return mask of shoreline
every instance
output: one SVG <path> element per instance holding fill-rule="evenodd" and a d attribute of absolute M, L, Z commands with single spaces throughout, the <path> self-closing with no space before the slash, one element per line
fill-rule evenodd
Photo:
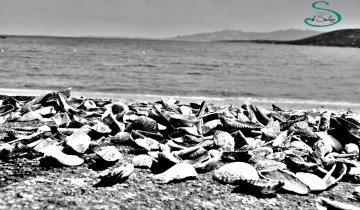
<path fill-rule="evenodd" d="M 341 101 L 334 102 L 330 101 L 304 100 L 276 98 L 275 99 L 243 97 L 223 97 L 191 96 L 163 95 L 141 94 L 122 93 L 100 92 L 95 92 L 77 91 L 73 89 L 71 92 L 71 97 L 81 97 L 99 99 L 112 99 L 121 101 L 127 103 L 141 102 L 145 101 L 152 102 L 158 101 L 162 98 L 166 98 L 171 97 L 179 101 L 184 104 L 195 103 L 200 103 L 204 101 L 220 106 L 228 105 L 241 106 L 244 102 L 248 101 L 257 105 L 270 109 L 272 104 L 274 104 L 285 110 L 302 109 L 322 109 L 335 110 L 337 111 L 350 109 L 353 111 L 360 111 L 360 103 L 347 102 Z M 50 90 L 46 89 L 42 90 L 38 89 L 20 89 L 0 88 L 0 95 L 19 96 L 38 96 L 45 93 L 58 90 Z"/>

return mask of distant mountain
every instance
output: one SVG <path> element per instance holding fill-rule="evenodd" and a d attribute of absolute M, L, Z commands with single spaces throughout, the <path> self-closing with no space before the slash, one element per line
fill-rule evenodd
<path fill-rule="evenodd" d="M 360 29 L 345 29 L 341 30 L 338 30 L 330 32 L 324 33 L 314 36 L 302 39 L 289 41 L 266 40 L 252 40 L 249 42 L 263 43 L 286 44 L 305 45 L 328 46 L 351 47 L 356 47 L 360 48 Z M 238 41 L 242 42 L 245 40 L 240 40 Z M 237 42 L 235 41 L 229 41 L 232 42 Z"/>
<path fill-rule="evenodd" d="M 261 32 L 246 32 L 235 30 L 225 30 L 216 32 L 208 33 L 202 33 L 191 35 L 179 36 L 169 39 L 173 40 L 190 41 L 215 41 L 238 40 L 285 40 L 283 41 L 302 39 L 308 37 L 317 35 L 322 32 L 309 30 L 287 29 L 289 30 L 281 30 L 277 31 L 260 33 Z"/>

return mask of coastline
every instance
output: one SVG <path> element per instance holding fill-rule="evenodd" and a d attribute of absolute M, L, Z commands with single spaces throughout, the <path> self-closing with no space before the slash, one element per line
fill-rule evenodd
<path fill-rule="evenodd" d="M 351 109 L 353 111 L 360 111 L 360 103 L 356 103 L 341 101 L 332 102 L 332 101 L 303 100 L 297 99 L 289 99 L 277 98 L 273 99 L 263 98 L 237 97 L 224 97 L 222 98 L 218 97 L 196 96 L 183 96 L 163 95 L 141 94 L 122 93 L 100 92 L 89 92 L 77 91 L 73 89 L 71 92 L 72 97 L 82 97 L 98 99 L 112 99 L 121 101 L 126 103 L 143 102 L 145 101 L 150 102 L 154 102 L 159 100 L 162 98 L 166 98 L 171 97 L 179 101 L 183 104 L 196 103 L 200 104 L 203 100 L 220 106 L 229 105 L 240 106 L 247 101 L 271 110 L 271 105 L 274 104 L 285 110 L 296 110 L 303 109 L 307 110 L 320 109 L 337 110 L 335 111 Z M 58 90 L 23 89 L 14 89 L 0 88 L 0 95 L 19 96 L 38 96 L 45 93 Z"/>

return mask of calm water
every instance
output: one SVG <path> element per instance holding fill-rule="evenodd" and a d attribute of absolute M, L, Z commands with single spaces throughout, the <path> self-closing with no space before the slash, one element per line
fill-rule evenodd
<path fill-rule="evenodd" d="M 300 46 L 244 43 L 209 43 L 166 41 L 87 38 L 54 38 L 24 37 L 9 37 L 0 41 L 0 88 L 21 89 L 47 89 L 56 90 L 72 86 L 77 91 L 122 94 L 190 96 L 196 97 L 200 96 L 220 98 L 248 98 L 258 100 L 291 100 L 300 102 L 310 100 L 334 103 L 341 102 L 360 103 L 360 49 L 352 48 Z"/>

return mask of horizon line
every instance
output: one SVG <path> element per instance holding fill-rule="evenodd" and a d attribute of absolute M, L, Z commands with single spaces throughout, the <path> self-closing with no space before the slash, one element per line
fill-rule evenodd
<path fill-rule="evenodd" d="M 322 33 L 326 33 L 328 32 L 342 30 L 351 29 L 353 28 L 347 28 L 335 30 L 323 31 L 307 29 L 287 28 L 289 29 L 282 29 L 263 32 L 249 31 L 245 31 L 233 29 L 225 29 L 216 31 L 208 32 L 202 32 L 190 34 L 182 35 L 176 35 L 169 37 L 156 38 L 154 37 L 142 37 L 132 36 L 102 35 L 62 35 L 40 34 L 6 34 L 0 33 L 0 37 L 2 38 L 7 36 L 18 37 L 44 37 L 65 38 L 100 38 L 119 39 L 137 39 L 142 40 L 140 39 L 153 40 L 166 40 L 176 38 L 178 37 L 189 36 L 200 34 L 213 33 L 225 31 L 237 31 L 247 33 L 269 33 L 283 31 L 291 30 L 308 31 L 313 31 Z"/>

